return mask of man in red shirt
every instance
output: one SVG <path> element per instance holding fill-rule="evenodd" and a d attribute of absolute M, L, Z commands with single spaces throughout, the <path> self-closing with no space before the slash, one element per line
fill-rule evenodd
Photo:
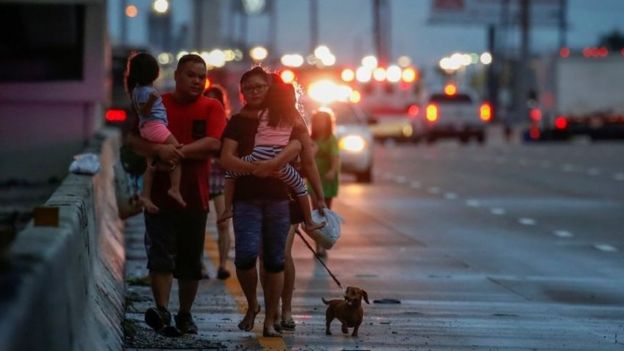
<path fill-rule="evenodd" d="M 175 91 L 162 96 L 168 118 L 168 128 L 183 146 L 179 149 L 170 144 L 152 144 L 139 137 L 137 133 L 129 136 L 127 142 L 137 153 L 159 159 L 162 172 L 156 172 L 152 187 L 152 200 L 160 210 L 156 213 L 144 212 L 146 230 L 145 239 L 152 291 L 156 305 L 145 312 L 145 322 L 155 330 L 171 336 L 183 333 L 197 334 L 197 328 L 191 316 L 191 310 L 202 274 L 201 263 L 209 197 L 209 158 L 221 148 L 220 140 L 226 121 L 224 110 L 217 100 L 203 96 L 207 71 L 206 64 L 200 56 L 191 54 L 180 58 L 175 74 Z M 182 166 L 181 193 L 187 205 L 183 208 L 166 193 L 169 188 L 169 177 L 166 170 Z M 170 327 L 171 315 L 167 309 L 173 278 L 179 279 L 179 311 L 175 318 L 176 328 Z"/>

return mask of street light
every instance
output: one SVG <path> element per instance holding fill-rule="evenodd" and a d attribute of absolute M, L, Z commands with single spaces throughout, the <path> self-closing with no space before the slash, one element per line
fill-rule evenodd
<path fill-rule="evenodd" d="M 128 5 L 125 9 L 125 14 L 127 17 L 132 18 L 136 17 L 138 14 L 138 8 L 134 5 Z"/>
<path fill-rule="evenodd" d="M 153 3 L 152 7 L 155 12 L 160 14 L 164 14 L 168 11 L 169 7 L 169 3 L 168 0 L 155 0 Z"/>
<path fill-rule="evenodd" d="M 268 53 L 267 49 L 261 46 L 256 46 L 251 49 L 249 53 L 250 53 L 250 57 L 255 61 L 261 61 L 267 58 L 268 54 Z"/>

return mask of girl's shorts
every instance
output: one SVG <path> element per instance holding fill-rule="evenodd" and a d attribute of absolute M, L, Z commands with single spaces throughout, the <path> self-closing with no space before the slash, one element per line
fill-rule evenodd
<path fill-rule="evenodd" d="M 166 142 L 167 138 L 171 135 L 171 133 L 165 124 L 161 121 L 146 121 L 140 129 L 140 135 L 145 139 L 151 142 L 157 143 L 161 144 Z"/>

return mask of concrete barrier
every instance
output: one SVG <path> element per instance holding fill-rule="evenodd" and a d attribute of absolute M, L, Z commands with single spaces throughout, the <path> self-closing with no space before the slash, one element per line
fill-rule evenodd
<path fill-rule="evenodd" d="M 122 221 L 118 217 L 115 189 L 114 165 L 118 158 L 119 133 L 115 130 L 106 129 L 99 132 L 91 141 L 85 152 L 100 154 L 101 170 L 94 176 L 69 174 L 45 205 L 59 208 L 60 221 L 59 227 L 35 227 L 32 222 L 19 234 L 9 253 L 10 270 L 0 273 L 0 350 L 121 350 L 123 346 L 123 332 L 121 327 L 124 311 L 124 270 L 125 253 L 123 243 Z"/>

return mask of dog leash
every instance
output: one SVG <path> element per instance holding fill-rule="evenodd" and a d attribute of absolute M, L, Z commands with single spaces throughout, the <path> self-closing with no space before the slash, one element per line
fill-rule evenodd
<path fill-rule="evenodd" d="M 342 285 L 341 284 L 335 276 L 330 270 L 317 253 L 303 236 L 299 229 L 296 229 L 295 232 L 297 233 L 314 255 L 314 256 L 321 264 L 326 270 L 335 282 L 339 287 L 339 288 L 343 289 Z"/>

